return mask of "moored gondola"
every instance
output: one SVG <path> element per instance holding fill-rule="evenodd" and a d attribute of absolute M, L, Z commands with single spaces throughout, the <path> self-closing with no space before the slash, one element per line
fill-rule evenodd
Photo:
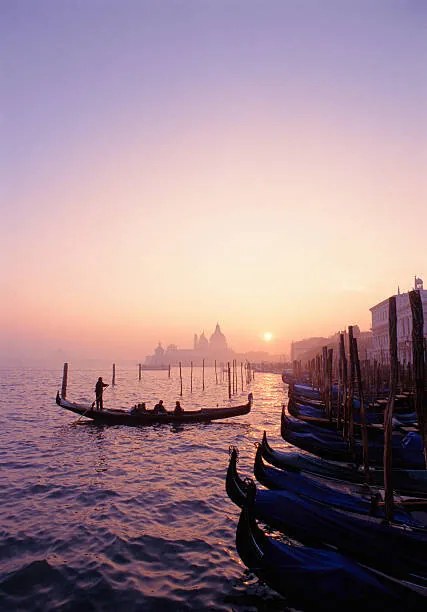
<path fill-rule="evenodd" d="M 257 525 L 250 502 L 241 512 L 236 534 L 236 548 L 245 565 L 272 588 L 287 598 L 289 603 L 307 612 L 328 611 L 341 611 L 349 607 L 372 612 L 384 609 L 394 612 L 405 610 L 419 611 L 424 610 L 427 602 L 425 591 L 394 579 L 365 567 L 336 552 L 303 546 L 293 546 L 267 536 Z"/>
<path fill-rule="evenodd" d="M 341 483 L 323 478 L 319 478 L 304 472 L 295 472 L 266 465 L 263 463 L 261 445 L 259 445 L 256 454 L 254 464 L 254 474 L 258 482 L 270 489 L 278 491 L 282 490 L 289 491 L 303 497 L 326 505 L 333 508 L 384 519 L 385 513 L 383 498 L 378 488 L 346 483 Z M 427 500 L 422 498 L 403 498 L 397 497 L 395 501 L 393 521 L 398 524 L 402 524 L 419 528 L 427 528 Z M 234 473 L 237 480 L 238 477 L 237 471 L 235 468 Z M 233 461 L 230 457 L 230 467 Z"/>
<path fill-rule="evenodd" d="M 193 410 L 186 410 L 180 413 L 168 412 L 158 414 L 148 410 L 144 412 L 134 414 L 129 411 L 121 409 L 103 409 L 102 411 L 96 410 L 90 405 L 84 405 L 71 402 L 60 397 L 58 392 L 56 399 L 56 403 L 61 407 L 72 412 L 92 420 L 97 423 L 104 424 L 137 426 L 141 425 L 164 424 L 171 423 L 175 424 L 184 423 L 198 423 L 209 422 L 214 420 L 225 419 L 248 414 L 251 409 L 253 401 L 253 396 L 251 392 L 248 396 L 247 404 L 220 408 Z"/>
<path fill-rule="evenodd" d="M 282 418 L 287 429 L 299 433 L 311 433 L 315 435 L 319 435 L 324 438 L 337 439 L 342 439 L 342 433 L 338 428 L 337 430 L 336 422 L 331 422 L 329 427 L 321 425 L 315 422 L 308 422 L 292 415 L 286 414 L 286 409 L 283 405 L 282 414 Z M 369 438 L 379 439 L 383 439 L 383 428 L 380 426 L 367 425 L 367 430 Z M 360 428 L 358 427 L 355 431 L 355 439 L 360 438 Z M 404 430 L 397 430 L 400 431 L 402 436 L 406 433 Z"/>
<path fill-rule="evenodd" d="M 290 397 L 287 406 L 287 411 L 291 416 L 300 420 L 323 428 L 332 429 L 337 428 L 337 423 L 336 419 L 332 414 L 329 418 L 322 403 L 316 406 L 296 401 Z M 396 427 L 412 427 L 416 425 L 416 413 L 412 410 L 402 411 L 395 414 L 393 421 Z M 375 426 L 382 426 L 384 418 L 384 411 L 378 411 L 368 410 L 365 415 L 365 419 L 368 424 Z M 354 411 L 353 416 L 354 425 L 360 429 L 360 411 Z"/>
<path fill-rule="evenodd" d="M 264 432 L 261 445 L 263 459 L 276 467 L 311 473 L 317 476 L 344 482 L 359 483 L 365 482 L 365 477 L 361 469 L 352 463 L 331 462 L 310 454 L 296 451 L 281 451 L 272 448 L 268 442 L 266 432 Z M 392 472 L 394 489 L 402 495 L 409 495 L 423 497 L 427 497 L 427 469 L 411 469 L 395 468 Z M 384 473 L 382 469 L 371 467 L 369 471 L 370 483 L 380 486 L 384 484 Z"/>
<path fill-rule="evenodd" d="M 303 433 L 290 430 L 287 426 L 285 410 L 283 407 L 281 422 L 281 436 L 292 445 L 326 459 L 347 462 L 354 460 L 358 463 L 362 463 L 362 457 L 363 451 L 361 442 L 356 439 L 352 449 L 348 442 L 342 438 L 331 439 L 330 432 Z M 420 469 L 425 468 L 422 438 L 417 432 L 409 432 L 404 435 L 400 432 L 393 432 L 393 444 L 392 463 L 393 467 Z M 370 464 L 379 466 L 383 464 L 384 447 L 382 441 L 370 440 L 368 456 Z"/>
<path fill-rule="evenodd" d="M 345 491 L 333 486 L 331 482 L 322 485 L 322 479 L 316 480 L 302 473 L 291 472 L 265 465 L 262 459 L 260 446 L 258 446 L 254 466 L 254 475 L 259 482 L 271 491 L 257 490 L 256 503 L 265 509 L 267 505 L 266 499 L 270 498 L 272 504 L 277 507 L 286 502 L 280 498 L 280 491 L 287 491 L 308 499 L 319 502 L 327 506 L 345 510 L 356 513 L 384 518 L 384 506 L 378 491 L 355 485 L 349 489 L 347 484 Z M 402 500 L 395 504 L 394 522 L 420 528 L 427 528 L 427 522 L 422 520 L 422 516 L 427 517 L 427 500 L 414 498 L 410 500 Z M 226 491 L 229 496 L 239 507 L 243 507 L 247 498 L 247 482 L 240 477 L 237 470 L 237 449 L 231 448 L 226 480 Z M 416 516 L 410 513 L 416 511 Z"/>
<path fill-rule="evenodd" d="M 424 554 L 427 544 L 427 530 L 421 526 L 391 523 L 366 515 L 338 510 L 325 503 L 320 503 L 287 490 L 275 491 L 258 491 L 253 481 L 242 483 L 235 468 L 231 467 L 227 485 L 227 491 L 231 499 L 240 506 L 252 499 L 256 516 L 264 522 L 305 544 L 332 548 L 349 555 L 356 560 L 398 578 L 412 581 L 422 587 L 427 587 L 427 559 Z M 233 479 L 236 483 L 237 493 L 233 491 Z"/>

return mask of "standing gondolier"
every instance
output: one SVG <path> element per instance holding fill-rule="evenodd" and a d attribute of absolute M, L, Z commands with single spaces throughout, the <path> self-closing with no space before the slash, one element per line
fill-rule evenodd
<path fill-rule="evenodd" d="M 104 388 L 109 386 L 108 384 L 104 383 L 103 382 L 102 377 L 99 377 L 97 382 L 95 386 L 96 404 L 96 410 L 102 410 L 103 408 L 103 392 Z"/>

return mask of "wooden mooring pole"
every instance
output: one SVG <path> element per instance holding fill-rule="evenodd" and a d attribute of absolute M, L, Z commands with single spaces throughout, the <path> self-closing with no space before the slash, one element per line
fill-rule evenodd
<path fill-rule="evenodd" d="M 328 347 L 327 352 L 327 369 L 326 367 L 327 375 L 327 411 L 329 416 L 330 422 L 332 419 L 332 378 L 333 356 L 333 349 Z"/>
<path fill-rule="evenodd" d="M 347 404 L 348 430 L 348 438 L 352 454 L 354 459 L 354 417 L 353 413 L 354 389 L 355 372 L 354 355 L 353 332 L 353 326 L 348 326 L 348 339 L 349 347 L 348 345 L 349 355 L 349 380 Z"/>
<path fill-rule="evenodd" d="M 343 417 L 344 423 L 344 428 L 346 428 L 346 423 L 345 409 L 347 394 L 347 358 L 345 353 L 344 334 L 340 332 L 340 338 L 339 349 L 341 368 L 341 396 L 338 402 L 338 411 L 337 424 L 339 429 L 341 429 L 341 421 Z"/>
<path fill-rule="evenodd" d="M 113 363 L 112 370 L 112 386 L 116 385 L 115 384 L 115 381 L 116 367 L 115 363 Z"/>
<path fill-rule="evenodd" d="M 390 361 L 390 383 L 389 394 L 384 417 L 384 450 L 383 454 L 384 476 L 384 494 L 385 516 L 388 521 L 392 520 L 393 514 L 393 491 L 392 468 L 392 422 L 397 382 L 398 357 L 397 342 L 397 326 L 396 303 L 396 296 L 389 297 L 389 339 Z"/>
<path fill-rule="evenodd" d="M 193 363 L 191 360 L 190 373 L 190 393 L 192 393 L 193 389 Z"/>
<path fill-rule="evenodd" d="M 179 366 L 180 380 L 180 395 L 182 398 L 183 390 L 182 375 L 182 371 L 181 362 L 179 362 Z"/>
<path fill-rule="evenodd" d="M 424 444 L 424 455 L 427 466 L 427 406 L 425 400 L 426 399 L 425 380 L 425 363 L 424 340 L 424 323 L 423 306 L 419 290 L 414 290 L 409 292 L 409 298 L 412 315 L 412 345 L 413 367 L 413 374 L 415 386 L 415 406 L 420 434 Z"/>
<path fill-rule="evenodd" d="M 205 388 L 205 361 L 203 358 L 202 365 L 202 389 L 204 392 Z"/>
<path fill-rule="evenodd" d="M 232 363 L 232 394 L 234 395 L 236 392 L 236 383 L 235 379 L 236 379 L 235 365 L 235 361 L 233 358 Z"/>
<path fill-rule="evenodd" d="M 64 363 L 63 370 L 62 386 L 61 391 L 61 396 L 64 400 L 66 397 L 67 388 L 68 370 L 68 363 Z"/>
<path fill-rule="evenodd" d="M 141 381 L 141 377 L 142 369 L 141 362 L 139 365 L 139 381 Z"/>
<path fill-rule="evenodd" d="M 365 408 L 364 391 L 358 351 L 357 339 L 353 337 L 353 346 L 355 366 L 355 372 L 360 404 L 360 412 L 362 433 L 363 463 L 364 473 L 366 482 L 369 482 L 370 473 L 369 472 L 368 440 L 368 433 L 367 429 Z"/>
<path fill-rule="evenodd" d="M 231 374 L 230 367 L 230 363 L 229 361 L 227 365 L 228 377 L 228 394 L 230 400 L 231 398 Z"/>
<path fill-rule="evenodd" d="M 328 370 L 328 358 L 327 360 L 328 352 L 328 347 L 323 345 L 322 350 L 322 385 L 321 396 L 326 408 L 326 412 L 328 417 L 330 417 L 328 399 L 328 390 L 327 386 Z"/>

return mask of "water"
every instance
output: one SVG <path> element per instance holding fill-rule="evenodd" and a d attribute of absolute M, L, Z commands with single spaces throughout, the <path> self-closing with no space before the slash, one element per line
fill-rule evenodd
<path fill-rule="evenodd" d="M 285 610 L 284 600 L 261 583 L 245 569 L 235 550 L 234 540 L 239 511 L 226 496 L 224 483 L 230 444 L 240 449 L 239 473 L 251 476 L 255 447 L 265 428 L 273 444 L 285 445 L 280 437 L 280 411 L 285 395 L 280 375 L 258 373 L 251 385 L 232 399 L 232 405 L 246 403 L 247 393 L 252 390 L 255 400 L 251 414 L 226 421 L 182 426 L 167 425 L 146 427 L 102 426 L 78 420 L 76 416 L 56 406 L 54 398 L 63 374 L 58 370 L 0 370 L 0 610 L 113 610 L 117 608 L 128 610 Z M 205 392 L 201 391 L 201 369 L 194 371 L 193 394 L 189 393 L 189 371 L 185 369 L 183 397 L 179 397 L 179 373 L 173 368 L 170 380 L 167 372 L 144 372 L 139 383 L 136 369 L 122 372 L 118 367 L 115 387 L 105 390 L 105 406 L 128 407 L 145 400 L 149 409 L 161 398 L 169 409 L 180 399 L 184 408 L 228 406 L 228 388 L 225 382 L 216 386 L 212 368 L 205 371 Z M 68 400 L 93 401 L 93 386 L 100 374 L 107 382 L 111 373 L 69 369 Z"/>

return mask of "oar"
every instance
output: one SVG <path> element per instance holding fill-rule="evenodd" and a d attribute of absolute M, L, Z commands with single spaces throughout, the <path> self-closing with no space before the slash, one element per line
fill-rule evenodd
<path fill-rule="evenodd" d="M 83 412 L 75 423 L 72 424 L 75 426 L 76 426 L 87 413 L 89 411 L 94 408 L 93 407 L 95 402 Z"/>
<path fill-rule="evenodd" d="M 91 406 L 86 409 L 81 415 L 74 425 L 77 425 L 80 421 L 87 413 L 89 411 L 93 409 L 95 405 L 96 401 L 96 399 L 91 405 Z M 108 385 L 102 390 L 104 391 L 109 385 Z"/>

